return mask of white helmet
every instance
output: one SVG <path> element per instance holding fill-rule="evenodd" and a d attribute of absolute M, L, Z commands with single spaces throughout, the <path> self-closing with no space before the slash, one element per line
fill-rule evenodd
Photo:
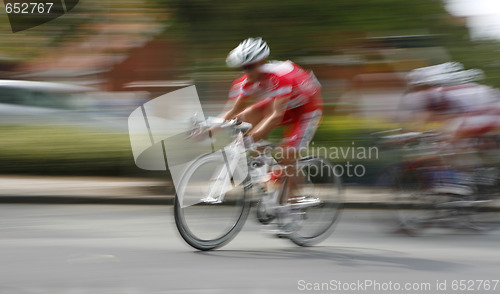
<path fill-rule="evenodd" d="M 249 38 L 240 43 L 240 44 L 229 53 L 226 59 L 226 64 L 230 67 L 240 67 L 257 62 L 263 60 L 269 56 L 270 52 L 269 47 L 266 42 L 260 38 Z"/>
<path fill-rule="evenodd" d="M 474 69 L 464 70 L 463 65 L 457 62 L 449 62 L 445 63 L 411 70 L 407 77 L 409 85 L 416 86 L 422 85 L 435 86 L 443 86 L 458 85 L 478 81 L 484 78 L 484 73 L 478 69 Z"/>
<path fill-rule="evenodd" d="M 442 85 L 451 73 L 459 72 L 464 69 L 463 64 L 456 62 L 447 62 L 441 64 L 430 66 L 418 68 L 410 71 L 407 77 L 408 79 L 408 83 L 415 86 L 424 85 L 428 85 L 433 86 Z"/>

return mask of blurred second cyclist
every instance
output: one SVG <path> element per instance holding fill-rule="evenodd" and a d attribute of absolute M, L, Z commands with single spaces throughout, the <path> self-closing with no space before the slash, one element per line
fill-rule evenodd
<path fill-rule="evenodd" d="M 473 82 L 481 78 L 482 72 L 478 70 L 463 70 L 460 63 L 445 63 L 439 65 L 416 69 L 409 73 L 410 90 L 403 99 L 404 108 L 413 112 L 413 121 L 421 125 L 430 121 L 438 121 L 444 124 L 443 131 L 449 135 L 453 141 L 464 138 L 471 138 L 480 136 L 500 130 L 500 91 L 491 87 Z"/>

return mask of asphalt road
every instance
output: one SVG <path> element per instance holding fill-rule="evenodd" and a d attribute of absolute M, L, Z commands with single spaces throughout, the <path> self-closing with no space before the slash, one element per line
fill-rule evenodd
<path fill-rule="evenodd" d="M 250 218 L 242 232 L 228 245 L 216 251 L 198 252 L 187 246 L 178 235 L 173 222 L 171 206 L 56 205 L 1 205 L 0 212 L 0 294 L 25 293 L 75 294 L 84 293 L 108 294 L 159 293 L 408 293 L 500 293 L 500 263 L 500 231 L 483 235 L 447 230 L 432 231 L 419 237 L 411 237 L 386 233 L 384 224 L 378 222 L 388 211 L 345 210 L 333 235 L 319 246 L 307 248 L 299 248 L 287 240 L 277 239 L 263 232 L 254 219 Z M 467 291 L 452 291 L 460 286 L 460 280 L 464 280 Z M 403 286 L 419 290 L 402 291 Z M 338 291 L 347 286 L 351 291 Z"/>

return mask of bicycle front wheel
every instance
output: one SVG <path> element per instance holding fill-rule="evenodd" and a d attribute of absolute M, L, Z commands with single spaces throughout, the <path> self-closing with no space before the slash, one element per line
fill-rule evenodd
<path fill-rule="evenodd" d="M 319 203 L 311 207 L 294 209 L 293 213 L 295 216 L 297 224 L 297 229 L 291 234 L 288 237 L 292 242 L 300 246 L 310 246 L 322 241 L 331 235 L 335 226 L 334 226 L 339 217 L 343 203 L 342 198 L 342 182 L 340 177 L 334 166 L 321 158 L 316 158 L 312 157 L 299 160 L 296 186 L 297 190 L 295 193 L 302 196 L 319 199 Z"/>
<path fill-rule="evenodd" d="M 233 171 L 228 172 L 228 165 L 225 158 L 218 152 L 203 155 L 192 163 L 186 170 L 181 178 L 174 205 L 174 211 L 176 226 L 182 238 L 191 246 L 199 250 L 211 250 L 228 243 L 242 228 L 250 210 L 250 201 L 246 198 L 248 179 L 245 169 L 240 166 L 236 166 Z"/>

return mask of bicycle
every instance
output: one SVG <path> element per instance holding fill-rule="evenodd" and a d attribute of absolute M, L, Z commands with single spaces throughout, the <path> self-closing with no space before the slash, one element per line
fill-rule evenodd
<path fill-rule="evenodd" d="M 269 144 L 262 144 L 251 150 L 244 149 L 243 136 L 252 126 L 247 123 L 232 121 L 221 122 L 216 120 L 208 120 L 203 123 L 196 122 L 191 134 L 201 129 L 216 126 L 229 132 L 232 141 L 225 148 L 201 155 L 190 163 L 181 176 L 175 197 L 174 210 L 176 226 L 182 238 L 192 247 L 199 250 L 210 250 L 221 247 L 233 239 L 242 228 L 249 214 L 252 204 L 256 202 L 256 217 L 262 225 L 279 224 L 283 220 L 275 213 L 282 195 L 289 192 L 285 189 L 286 178 L 273 184 L 278 187 L 271 192 L 265 188 L 269 186 L 270 170 L 282 167 L 273 157 L 271 152 L 276 148 Z M 297 160 L 297 170 L 302 182 L 297 184 L 297 190 L 303 198 L 319 199 L 310 205 L 289 204 L 293 230 L 284 237 L 301 246 L 311 246 L 327 238 L 333 231 L 342 207 L 341 191 L 342 183 L 333 165 L 320 158 L 314 157 L 302 157 Z"/>
<path fill-rule="evenodd" d="M 499 185 L 498 170 L 494 165 L 478 164 L 462 168 L 452 162 L 471 155 L 471 151 L 464 152 L 443 148 L 443 136 L 435 132 L 412 132 L 381 137 L 381 146 L 388 146 L 393 150 L 396 145 L 405 153 L 405 159 L 382 170 L 376 183 L 379 188 L 387 188 L 392 195 L 391 201 L 394 205 L 394 215 L 397 225 L 396 231 L 413 235 L 425 229 L 436 227 L 462 229 L 466 229 L 481 232 L 489 231 L 497 228 L 499 224 L 496 209 L 492 205 L 499 195 Z"/>

